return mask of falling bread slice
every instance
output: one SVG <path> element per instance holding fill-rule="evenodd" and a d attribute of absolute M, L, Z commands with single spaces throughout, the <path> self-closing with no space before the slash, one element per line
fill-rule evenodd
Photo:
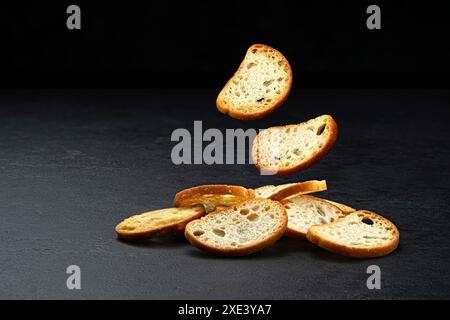
<path fill-rule="evenodd" d="M 278 202 L 267 199 L 252 199 L 235 206 L 213 212 L 197 220 L 192 221 L 186 226 L 185 233 L 186 239 L 193 245 L 201 249 L 214 253 L 224 255 L 235 256 L 246 255 L 260 250 L 268 246 L 276 241 L 284 234 L 287 223 L 287 216 L 284 207 Z"/>
<path fill-rule="evenodd" d="M 286 210 L 288 217 L 288 225 L 286 231 L 286 236 L 293 238 L 298 238 L 305 239 L 309 228 L 314 225 L 331 223 L 344 216 L 344 213 L 337 207 L 324 200 L 310 196 L 300 195 L 283 200 L 282 202 Z"/>
<path fill-rule="evenodd" d="M 255 137 L 252 148 L 252 153 L 253 161 L 262 174 L 281 175 L 287 175 L 309 167 L 325 156 L 331 148 L 336 140 L 338 131 L 336 123 L 332 117 L 328 115 L 323 115 L 303 123 L 269 128 L 261 132 Z"/>
<path fill-rule="evenodd" d="M 184 230 L 186 224 L 192 220 L 197 219 L 204 215 L 205 213 L 203 206 L 199 205 L 199 206 L 188 208 L 169 208 L 147 212 L 129 217 L 117 225 L 115 230 L 119 238 L 126 240 L 140 240 L 150 238 L 156 235 L 160 235 L 170 231 L 178 232 Z"/>
<path fill-rule="evenodd" d="M 369 258 L 383 256 L 389 254 L 397 248 L 399 241 L 399 231 L 393 223 L 381 216 L 369 211 L 363 210 L 356 211 L 332 223 L 325 225 L 312 226 L 308 231 L 307 236 L 308 240 L 327 250 L 343 255 L 356 258 Z"/>
<path fill-rule="evenodd" d="M 200 204 L 204 206 L 207 213 L 215 210 L 216 206 L 230 206 L 238 204 L 249 199 L 254 198 L 254 190 L 245 188 L 241 186 L 229 185 L 202 185 L 199 186 L 183 190 L 176 194 L 173 201 L 175 207 L 187 207 Z"/>
<path fill-rule="evenodd" d="M 234 118 L 244 120 L 259 119 L 268 115 L 282 105 L 287 98 L 290 92 L 293 78 L 291 68 L 286 58 L 278 51 L 266 45 L 260 44 L 255 44 L 248 49 L 246 55 L 239 68 L 231 79 L 226 84 L 219 94 L 216 103 L 216 105 L 220 112 L 227 114 Z"/>
<path fill-rule="evenodd" d="M 255 196 L 259 198 L 266 198 L 279 201 L 294 195 L 298 195 L 311 193 L 323 191 L 327 190 L 327 185 L 325 180 L 312 180 L 310 181 L 284 184 L 280 185 L 269 185 L 261 187 L 255 189 Z"/>

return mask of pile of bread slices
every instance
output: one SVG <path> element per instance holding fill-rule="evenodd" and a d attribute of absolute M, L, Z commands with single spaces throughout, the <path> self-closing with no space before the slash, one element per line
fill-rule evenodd
<path fill-rule="evenodd" d="M 274 186 L 265 186 L 254 189 L 231 185 L 203 185 L 181 191 L 175 195 L 172 208 L 148 212 L 125 219 L 115 228 L 119 238 L 126 240 L 139 240 L 170 232 L 183 235 L 194 246 L 213 253 L 225 255 L 246 255 L 260 250 L 272 244 L 284 235 L 302 240 L 306 239 L 329 251 L 356 258 L 366 258 L 382 256 L 388 254 L 397 248 L 399 241 L 399 231 L 393 223 L 379 215 L 365 210 L 356 210 L 346 205 L 308 195 L 307 194 L 327 190 L 326 181 L 308 181 Z M 260 119 L 270 114 L 285 102 L 291 90 L 293 76 L 291 68 L 286 58 L 278 51 L 266 45 L 257 44 L 250 47 L 237 71 L 220 92 L 216 102 L 219 111 L 237 119 L 247 120 Z M 253 162 L 265 174 L 287 175 L 309 167 L 324 157 L 336 141 L 338 128 L 334 119 L 328 115 L 323 115 L 302 123 L 268 128 L 257 135 L 253 142 L 252 152 Z"/>
<path fill-rule="evenodd" d="M 395 250 L 399 241 L 399 232 L 394 224 L 381 216 L 366 210 L 356 210 L 346 205 L 305 194 L 326 190 L 327 186 L 325 181 L 312 181 L 292 183 L 275 186 L 271 185 L 253 189 L 231 185 L 203 185 L 181 191 L 174 196 L 174 208 L 152 211 L 130 217 L 118 224 L 116 230 L 119 237 L 125 240 L 139 240 L 146 239 L 169 232 L 184 235 L 191 244 L 206 251 L 217 254 L 235 256 L 250 254 L 271 245 L 284 235 L 302 240 L 306 239 L 329 251 L 356 258 L 365 258 L 383 256 Z"/>

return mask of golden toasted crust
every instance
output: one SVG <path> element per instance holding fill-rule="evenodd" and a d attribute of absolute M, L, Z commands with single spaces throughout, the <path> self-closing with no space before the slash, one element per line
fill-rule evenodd
<path fill-rule="evenodd" d="M 375 213 L 365 210 L 361 210 L 350 213 L 350 215 L 357 214 L 369 218 L 369 219 L 382 221 L 392 232 L 395 238 L 392 242 L 387 245 L 379 247 L 352 247 L 340 244 L 323 238 L 318 234 L 317 229 L 321 226 L 312 226 L 307 233 L 307 239 L 311 242 L 329 251 L 342 255 L 354 258 L 371 258 L 380 257 L 388 254 L 395 250 L 398 247 L 400 236 L 398 229 L 391 221 Z M 339 220 L 332 223 L 330 224 L 335 224 L 339 222 Z"/>
<path fill-rule="evenodd" d="M 196 206 L 191 208 L 193 211 L 191 215 L 181 220 L 175 222 L 169 223 L 156 227 L 152 226 L 147 229 L 137 231 L 122 229 L 122 226 L 126 223 L 126 219 L 117 225 L 115 229 L 118 237 L 124 240 L 130 241 L 147 239 L 167 233 L 172 232 L 176 233 L 184 232 L 185 226 L 191 221 L 202 217 L 205 213 L 203 206 Z"/>
<path fill-rule="evenodd" d="M 215 210 L 217 206 L 229 206 L 238 204 L 254 197 L 254 190 L 245 188 L 240 186 L 226 185 L 204 185 L 184 190 L 176 194 L 174 200 L 174 207 L 188 207 L 201 204 L 205 207 L 206 213 L 208 213 Z"/>
<path fill-rule="evenodd" d="M 273 112 L 283 104 L 287 99 L 290 93 L 292 87 L 293 77 L 292 70 L 290 65 L 287 59 L 277 50 L 269 46 L 262 44 L 253 44 L 247 51 L 246 58 L 248 53 L 255 48 L 264 48 L 268 49 L 273 50 L 273 54 L 283 61 L 284 61 L 287 67 L 289 76 L 288 88 L 283 96 L 272 104 L 271 108 L 265 109 L 259 112 L 247 113 L 240 112 L 236 110 L 228 108 L 228 107 L 223 100 L 222 93 L 228 86 L 236 77 L 245 66 L 246 59 L 243 60 L 238 69 L 233 76 L 229 79 L 217 98 L 216 103 L 218 110 L 222 113 L 227 114 L 232 117 L 236 119 L 245 120 L 254 120 L 261 119 L 265 117 Z"/>
<path fill-rule="evenodd" d="M 232 195 L 237 197 L 248 198 L 254 198 L 254 190 L 245 188 L 245 187 L 233 185 L 202 185 L 183 190 L 177 193 L 174 198 L 173 203 L 175 207 L 181 206 L 181 203 L 190 198 L 196 197 L 204 195 Z"/>
<path fill-rule="evenodd" d="M 285 235 L 287 238 L 301 240 L 307 240 L 306 236 L 305 234 L 293 229 L 286 229 Z"/>
<path fill-rule="evenodd" d="M 293 228 L 289 228 L 289 224 L 286 229 L 285 235 L 289 238 L 295 239 L 306 240 L 307 240 L 307 238 L 306 233 L 304 233 L 300 231 Z M 299 195 L 302 197 L 310 199 L 313 201 L 318 201 L 327 203 L 327 204 L 337 208 L 337 209 L 341 209 L 340 208 L 334 205 L 323 199 L 308 195 Z M 295 197 L 290 197 L 289 199 L 285 199 L 285 200 L 281 202 L 284 206 L 290 200 Z M 341 213 L 344 215 L 344 212 Z"/>
<path fill-rule="evenodd" d="M 330 132 L 329 137 L 319 151 L 306 161 L 305 161 L 293 166 L 284 168 L 274 168 L 264 167 L 258 160 L 258 155 L 259 151 L 258 148 L 259 144 L 260 134 L 257 135 L 254 140 L 252 153 L 253 161 L 256 167 L 260 170 L 264 170 L 272 172 L 276 175 L 281 176 L 285 176 L 305 169 L 311 166 L 323 158 L 329 151 L 333 146 L 337 138 L 338 134 L 338 128 L 337 124 L 333 118 L 329 115 L 324 115 L 328 118 L 326 122 Z M 295 125 L 277 126 L 268 128 L 267 130 L 279 129 L 292 127 L 292 128 L 297 126 L 300 124 L 293 124 Z"/>
<path fill-rule="evenodd" d="M 269 199 L 273 200 L 280 201 L 291 196 L 310 193 L 318 192 L 327 190 L 326 180 L 310 180 L 312 181 L 307 181 L 290 184 L 287 184 L 286 187 L 281 189 L 270 196 Z M 275 187 L 277 186 L 265 186 L 255 189 L 256 194 L 258 193 L 258 189 L 262 188 Z"/>
<path fill-rule="evenodd" d="M 246 247 L 237 248 L 225 250 L 225 249 L 213 246 L 211 244 L 200 241 L 194 235 L 189 232 L 189 227 L 187 226 L 185 230 L 185 236 L 188 241 L 193 245 L 201 249 L 211 253 L 220 255 L 229 256 L 241 256 L 250 254 L 261 250 L 274 243 L 278 240 L 284 235 L 287 225 L 288 220 L 286 211 L 284 207 L 281 203 L 267 199 L 254 198 L 248 201 L 263 203 L 267 203 L 268 201 L 273 205 L 278 206 L 282 213 L 282 223 L 279 229 L 275 232 L 269 237 L 262 241 L 256 244 Z M 226 215 L 233 211 L 239 210 L 238 206 L 235 206 L 212 212 L 207 216 L 214 215 Z"/>

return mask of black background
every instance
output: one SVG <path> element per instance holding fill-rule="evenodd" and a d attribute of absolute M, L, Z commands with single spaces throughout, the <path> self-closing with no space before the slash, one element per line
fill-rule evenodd
<path fill-rule="evenodd" d="M 382 9 L 382 30 L 370 30 L 366 29 L 366 8 L 373 2 L 359 1 L 225 1 L 170 1 L 150 1 L 104 2 L 80 1 L 82 20 L 82 30 L 67 30 L 66 25 L 66 7 L 73 2 L 66 1 L 21 3 L 17 5 L 0 5 L 0 17 L 2 41 L 1 60 L 1 86 L 7 87 L 214 87 L 221 86 L 234 71 L 250 44 L 261 42 L 273 46 L 283 52 L 291 62 L 297 86 L 309 87 L 448 87 L 449 60 L 448 35 L 450 23 L 448 17 L 450 6 L 444 1 L 381 1 L 376 3 Z"/>
<path fill-rule="evenodd" d="M 157 2 L 78 2 L 82 11 L 82 31 L 66 29 L 68 2 L 0 4 L 0 178 L 0 298 L 18 299 L 139 298 L 164 299 L 357 299 L 448 298 L 450 294 L 449 182 L 450 178 L 450 95 L 449 91 L 448 6 L 439 1 L 424 2 L 403 1 L 377 2 L 382 11 L 382 30 L 367 30 L 365 9 L 371 2 L 341 1 L 301 2 L 297 1 Z M 229 259 L 208 255 L 180 240 L 168 238 L 134 244 L 117 241 L 114 226 L 128 215 L 170 206 L 175 192 L 195 185 L 223 183 L 252 187 L 314 179 L 327 179 L 329 189 L 321 196 L 382 214 L 396 223 L 401 233 L 400 247 L 388 257 L 371 260 L 353 260 L 336 256 L 307 243 L 283 238 L 273 246 L 248 257 Z M 333 115 L 339 126 L 339 138 L 328 156 L 309 169 L 287 177 L 260 176 L 253 165 L 174 165 L 170 159 L 172 131 L 180 127 L 192 131 L 194 120 L 203 120 L 203 128 L 261 128 L 300 122 L 325 113 Z M 264 120 L 245 122 L 220 114 L 214 106 L 217 93 L 239 64 L 249 45 L 258 42 L 271 45 L 285 54 L 292 65 L 295 82 L 290 97 L 281 108 Z M 73 263 L 82 269 L 82 290 L 73 291 L 66 289 L 66 268 Z M 368 290 L 366 268 L 374 263 L 382 269 L 382 290 Z"/>

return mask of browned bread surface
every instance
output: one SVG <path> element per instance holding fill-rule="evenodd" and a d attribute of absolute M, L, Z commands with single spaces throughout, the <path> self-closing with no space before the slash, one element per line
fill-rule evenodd
<path fill-rule="evenodd" d="M 187 208 L 170 208 L 151 211 L 129 217 L 124 220 L 116 226 L 116 232 L 119 238 L 126 240 L 138 240 L 150 238 L 156 235 L 160 235 L 167 232 L 184 230 L 184 228 L 189 221 L 199 218 L 205 214 L 204 208 L 200 205 L 195 207 Z"/>
<path fill-rule="evenodd" d="M 310 181 L 298 182 L 279 185 L 269 185 L 260 187 L 255 189 L 255 196 L 261 198 L 266 198 L 274 200 L 280 201 L 291 196 L 311 193 L 323 191 L 327 190 L 327 185 L 325 180 L 312 180 Z"/>
<path fill-rule="evenodd" d="M 342 218 L 330 224 L 313 226 L 308 229 L 307 236 L 308 240 L 327 250 L 343 255 L 356 258 L 369 258 L 387 255 L 396 249 L 398 245 L 400 236 L 397 227 L 389 220 L 375 213 L 364 210 L 360 210 L 349 214 Z"/>
<path fill-rule="evenodd" d="M 252 148 L 252 153 L 253 161 L 258 169 L 265 174 L 288 175 L 311 166 L 325 156 L 332 147 L 337 138 L 338 129 L 336 123 L 332 117 L 328 115 L 323 115 L 305 122 L 291 125 L 272 127 L 261 132 L 255 137 Z"/>
<path fill-rule="evenodd" d="M 245 188 L 245 187 L 233 185 L 201 185 L 178 192 L 175 196 L 173 202 L 175 207 L 187 207 L 200 204 L 205 207 L 206 212 L 210 212 L 215 210 L 216 206 L 229 206 L 238 204 L 249 199 L 254 198 L 254 190 Z"/>
<path fill-rule="evenodd" d="M 244 59 L 239 68 L 220 92 L 216 101 L 216 105 L 220 112 L 227 114 L 234 118 L 244 120 L 259 119 L 264 117 L 271 113 L 284 103 L 290 92 L 292 85 L 292 71 L 288 61 L 280 52 L 264 44 L 255 44 L 248 49 Z"/>
<path fill-rule="evenodd" d="M 215 211 L 197 220 L 192 221 L 186 226 L 185 233 L 186 239 L 193 245 L 203 250 L 217 254 L 233 256 L 246 255 L 260 250 L 268 246 L 276 241 L 284 234 L 287 223 L 287 217 L 285 209 L 279 202 L 266 199 L 255 198 L 244 202 L 239 205 Z"/>

